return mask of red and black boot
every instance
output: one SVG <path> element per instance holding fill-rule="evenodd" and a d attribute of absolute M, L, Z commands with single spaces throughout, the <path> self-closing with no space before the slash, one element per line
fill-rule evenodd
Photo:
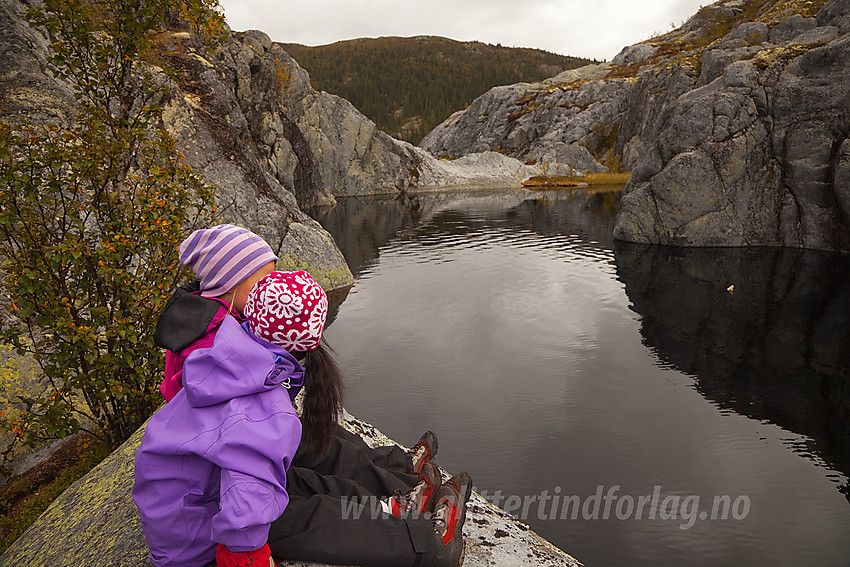
<path fill-rule="evenodd" d="M 466 512 L 466 503 L 469 499 L 471 494 L 472 481 L 467 473 L 463 472 L 453 477 L 439 488 L 435 496 L 436 503 L 431 517 L 437 537 L 434 565 L 438 567 L 456 567 L 462 565 L 465 549 L 462 531 Z"/>
<path fill-rule="evenodd" d="M 413 471 L 415 475 L 421 473 L 424 463 L 433 459 L 437 452 L 438 446 L 437 439 L 434 433 L 430 431 L 426 431 L 421 437 L 419 441 L 411 448 L 410 453 L 413 465 Z"/>
<path fill-rule="evenodd" d="M 441 483 L 441 477 L 438 467 L 429 460 L 423 463 L 417 484 L 406 495 L 394 495 L 389 499 L 390 513 L 395 516 L 404 518 L 410 516 L 417 517 L 421 514 L 433 512 L 435 501 L 435 494 Z"/>

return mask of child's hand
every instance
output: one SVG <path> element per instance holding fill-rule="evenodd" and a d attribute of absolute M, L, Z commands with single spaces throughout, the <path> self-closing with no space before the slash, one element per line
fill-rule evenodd
<path fill-rule="evenodd" d="M 223 545 L 219 544 L 216 551 L 216 561 L 217 567 L 265 567 L 268 565 L 272 565 L 270 548 L 267 544 L 256 550 L 248 552 L 231 552 Z"/>

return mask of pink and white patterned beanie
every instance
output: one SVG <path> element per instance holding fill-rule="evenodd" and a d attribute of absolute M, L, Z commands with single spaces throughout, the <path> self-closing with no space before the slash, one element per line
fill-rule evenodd
<path fill-rule="evenodd" d="M 275 271 L 258 281 L 249 292 L 243 313 L 247 320 L 249 328 L 255 335 L 269 342 L 282 347 L 290 353 L 310 351 L 318 348 L 326 320 L 328 308 L 327 296 L 319 284 L 306 271 L 282 272 Z"/>

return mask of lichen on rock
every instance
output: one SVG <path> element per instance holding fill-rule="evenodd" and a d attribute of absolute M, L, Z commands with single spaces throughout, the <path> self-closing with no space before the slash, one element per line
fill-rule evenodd
<path fill-rule="evenodd" d="M 149 567 L 148 553 L 135 506 L 131 498 L 134 457 L 144 432 L 144 426 L 103 462 L 62 494 L 50 507 L 0 558 L 2 567 L 79 567 L 85 565 L 107 565 L 117 567 Z M 533 532 L 527 527 L 476 494 L 470 501 L 464 535 L 467 545 L 465 565 L 469 567 L 482 567 L 494 564 L 520 567 L 544 564 L 554 567 L 581 567 L 577 561 Z M 342 421 L 343 426 L 362 437 L 371 447 L 394 443 L 371 425 L 355 418 L 346 412 Z M 304 562 L 279 563 L 293 567 L 310 567 L 315 564 Z"/>

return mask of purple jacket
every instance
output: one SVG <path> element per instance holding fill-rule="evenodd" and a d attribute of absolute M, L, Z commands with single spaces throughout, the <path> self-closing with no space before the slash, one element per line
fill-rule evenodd
<path fill-rule="evenodd" d="M 229 315 L 222 323 L 211 347 L 197 349 L 188 356 L 183 367 L 183 387 L 168 404 L 150 419 L 135 461 L 135 482 L 132 494 L 140 513 L 142 526 L 150 551 L 150 561 L 155 567 L 202 566 L 215 559 L 215 548 L 220 542 L 233 552 L 253 551 L 266 543 L 270 523 L 281 515 L 289 500 L 285 487 L 286 472 L 300 442 L 301 425 L 291 403 L 303 384 L 304 370 L 294 358 L 284 350 L 252 335 Z"/>

